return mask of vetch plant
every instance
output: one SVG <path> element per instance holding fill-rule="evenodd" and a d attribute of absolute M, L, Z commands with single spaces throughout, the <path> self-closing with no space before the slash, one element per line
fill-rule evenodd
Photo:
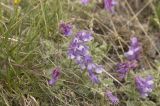
<path fill-rule="evenodd" d="M 151 91 L 152 93 L 153 87 L 153 83 L 154 85 L 153 78 L 153 77 L 149 75 L 148 74 L 147 78 L 143 78 L 139 76 L 135 77 L 135 81 L 136 87 L 142 98 L 146 98 L 149 94 Z"/>
<path fill-rule="evenodd" d="M 124 79 L 129 71 L 129 70 L 134 69 L 138 66 L 138 61 L 136 60 L 139 60 L 140 54 L 140 52 L 141 48 L 137 38 L 136 37 L 132 37 L 131 40 L 131 44 L 130 44 L 128 52 L 124 53 L 124 54 L 127 58 L 127 60 L 125 62 L 119 63 L 116 65 L 116 72 L 118 72 L 120 80 Z"/>
<path fill-rule="evenodd" d="M 55 84 L 59 78 L 60 74 L 60 68 L 58 67 L 56 68 L 52 71 L 51 78 L 49 81 L 50 86 L 51 85 L 55 85 Z"/>
<path fill-rule="evenodd" d="M 92 57 L 89 53 L 89 48 L 86 43 L 92 40 L 93 38 L 92 34 L 90 32 L 83 30 L 85 31 L 82 31 L 78 32 L 76 36 L 75 36 L 71 42 L 68 50 L 68 54 L 69 58 L 75 60 L 75 62 L 79 65 L 82 70 L 87 69 L 88 71 L 89 76 L 93 83 L 99 83 L 99 80 L 95 73 L 102 73 L 104 70 L 102 66 L 100 65 L 95 64 L 93 61 Z"/>
<path fill-rule="evenodd" d="M 134 69 L 136 68 L 138 64 L 137 65 L 137 61 L 125 61 L 127 62 L 119 63 L 116 65 L 116 69 L 117 67 L 116 72 L 118 72 L 119 78 L 121 80 L 123 80 L 126 76 L 129 71 L 129 70 Z"/>
<path fill-rule="evenodd" d="M 0 27 L 0 51 L 1 49 L 0 56 L 1 61 L 0 64 L 0 102 L 1 106 L 18 104 L 22 106 L 26 104 L 31 105 L 49 105 L 47 106 L 54 105 L 59 106 L 68 105 L 79 106 L 77 105 L 110 106 L 158 106 L 160 103 L 160 92 L 159 87 L 160 76 L 158 72 L 160 68 L 159 61 L 159 50 L 160 50 L 158 42 L 159 38 L 160 14 L 160 9 L 158 5 L 160 0 L 88 0 L 7 0 L 0 0 L 0 18 L 1 22 Z M 140 34 L 136 37 L 132 37 L 128 49 L 122 45 L 126 45 L 129 33 L 135 33 Z M 56 65 L 60 66 L 52 69 L 49 79 L 46 80 L 47 76 L 43 70 L 48 70 Z M 151 27 L 149 20 L 155 13 L 154 21 L 156 26 Z M 82 30 L 75 34 L 74 28 L 76 31 L 84 28 L 87 29 L 91 29 L 91 31 Z M 125 50 L 124 57 L 121 57 L 121 53 Z M 141 44 L 144 45 L 143 53 L 141 54 L 142 47 Z M 118 57 L 122 61 L 116 61 Z M 143 42 L 141 43 L 139 39 L 140 37 Z M 65 19 L 69 21 L 59 21 Z M 115 68 L 114 63 L 118 63 Z M 67 58 L 66 54 L 67 54 L 70 59 Z M 76 71 L 80 69 L 80 73 Z M 96 35 L 94 37 L 92 32 Z M 158 6 L 154 6 L 155 3 Z"/>
<path fill-rule="evenodd" d="M 113 105 L 115 105 L 119 103 L 119 98 L 118 100 L 117 96 L 114 96 L 111 91 L 107 91 L 105 94 L 106 96 Z"/>
<path fill-rule="evenodd" d="M 104 0 L 104 6 L 106 10 L 112 13 L 116 12 L 114 10 L 114 6 L 118 3 L 114 0 Z"/>
<path fill-rule="evenodd" d="M 63 36 L 68 36 L 72 35 L 72 25 L 71 24 L 62 22 L 63 23 L 60 23 L 59 29 L 61 34 L 65 35 Z"/>
<path fill-rule="evenodd" d="M 129 47 L 128 53 L 127 51 L 124 55 L 128 58 L 127 59 L 131 61 L 134 60 L 139 60 L 139 56 L 141 48 L 137 38 L 136 37 L 132 37 L 131 40 L 131 45 Z"/>

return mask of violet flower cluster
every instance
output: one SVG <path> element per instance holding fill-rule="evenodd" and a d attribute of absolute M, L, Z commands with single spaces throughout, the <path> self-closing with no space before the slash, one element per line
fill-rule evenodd
<path fill-rule="evenodd" d="M 108 11 L 112 13 L 115 13 L 114 7 L 118 4 L 117 3 L 115 0 L 103 0 L 104 8 Z M 91 0 L 81 0 L 81 2 L 83 5 L 87 5 L 90 1 Z"/>
<path fill-rule="evenodd" d="M 133 69 L 137 67 L 138 66 L 138 62 L 140 59 L 139 60 L 140 56 L 140 53 L 141 47 L 139 43 L 137 38 L 136 37 L 132 37 L 131 40 L 131 44 L 130 44 L 128 52 L 127 51 L 124 55 L 126 56 L 127 60 L 126 62 L 120 63 L 117 64 L 117 70 L 116 70 L 119 74 L 119 76 L 120 80 L 124 79 L 127 74 L 131 68 L 132 69 Z M 143 98 L 148 96 L 148 94 L 152 91 L 153 87 L 153 77 L 151 76 L 149 76 L 145 79 L 139 76 L 137 76 L 136 78 L 135 76 L 135 81 L 136 87 L 138 91 Z"/>
<path fill-rule="evenodd" d="M 89 76 L 93 83 L 99 83 L 99 80 L 95 73 L 102 73 L 100 72 L 104 71 L 103 67 L 100 65 L 95 64 L 93 61 L 92 57 L 89 53 L 89 48 L 86 43 L 92 40 L 93 38 L 92 34 L 90 32 L 86 31 L 81 31 L 77 33 L 77 34 L 70 44 L 68 51 L 68 54 L 69 58 L 75 60 L 75 62 L 79 65 L 82 70 L 87 69 L 88 71 Z"/>
<path fill-rule="evenodd" d="M 129 71 L 129 70 L 134 69 L 138 66 L 138 62 L 140 54 L 140 52 L 141 48 L 137 38 L 136 37 L 132 37 L 131 40 L 131 42 L 128 52 L 127 52 L 123 54 L 127 57 L 127 61 L 120 63 L 118 63 L 116 67 L 117 67 L 116 72 L 120 73 L 119 74 L 119 77 L 121 80 L 125 78 L 125 77 Z"/>
<path fill-rule="evenodd" d="M 118 3 L 114 0 L 104 0 L 104 5 L 105 9 L 112 13 L 116 12 L 114 10 L 114 6 Z"/>
<path fill-rule="evenodd" d="M 52 77 L 49 81 L 50 86 L 51 85 L 55 85 L 55 84 L 59 78 L 60 74 L 60 68 L 58 67 L 53 70 L 51 75 Z"/>
<path fill-rule="evenodd" d="M 105 95 L 106 95 L 107 98 L 108 96 L 109 101 L 114 105 L 118 104 L 119 102 L 119 98 L 118 100 L 117 96 L 114 96 L 111 91 L 107 91 Z"/>
<path fill-rule="evenodd" d="M 82 70 L 87 70 L 89 76 L 92 82 L 98 84 L 100 81 L 97 76 L 96 74 L 101 73 L 104 71 L 104 70 L 102 65 L 99 65 L 93 62 L 93 59 L 89 52 L 89 45 L 88 47 L 87 43 L 94 39 L 91 33 L 87 31 L 83 30 L 83 31 L 78 32 L 71 42 L 68 49 L 68 57 L 76 62 Z M 125 58 L 126 56 L 126 61 L 119 63 L 116 66 L 116 72 L 118 73 L 120 81 L 121 80 L 125 79 L 126 76 L 129 71 L 130 70 L 134 69 L 138 66 L 138 62 L 140 59 L 140 55 L 141 47 L 136 37 L 132 37 L 131 40 L 130 46 L 128 51 L 124 53 Z M 141 76 L 137 76 L 136 78 L 135 76 L 135 82 L 136 88 L 140 94 L 144 99 L 146 97 L 152 92 L 153 88 L 153 84 L 154 84 L 152 75 L 147 77 L 148 78 L 142 78 Z M 61 23 L 59 28 L 62 35 L 68 36 L 72 35 L 72 25 L 67 23 Z M 108 11 L 112 13 L 114 13 L 114 7 L 116 6 L 117 2 L 114 0 L 103 0 L 104 4 L 104 8 Z M 106 91 L 105 95 L 113 105 L 117 105 L 119 102 L 119 100 L 117 96 L 113 95 L 114 94 L 110 91 Z M 60 75 L 60 70 L 61 69 L 57 68 L 53 70 L 51 80 L 49 80 L 49 84 L 52 85 L 54 85 L 57 81 Z M 83 5 L 87 5 L 90 1 L 91 0 L 81 0 L 81 2 Z"/>
<path fill-rule="evenodd" d="M 131 44 L 129 48 L 128 52 L 127 52 L 124 54 L 127 58 L 129 61 L 135 60 L 139 60 L 139 55 L 140 57 L 139 53 L 140 55 L 140 50 L 141 48 L 139 44 L 138 39 L 136 37 L 132 37 L 134 38 L 131 38 Z"/>
<path fill-rule="evenodd" d="M 60 33 L 66 36 L 68 36 L 72 35 L 72 25 L 71 24 L 62 22 L 59 27 L 60 31 Z"/>
<path fill-rule="evenodd" d="M 145 79 L 139 76 L 138 75 L 135 79 L 135 81 L 136 87 L 142 98 L 143 96 L 143 98 L 147 97 L 150 92 L 152 92 L 153 88 L 153 83 L 154 85 L 153 78 L 152 76 L 149 76 Z"/>
<path fill-rule="evenodd" d="M 116 69 L 117 67 L 116 72 L 118 72 L 119 78 L 121 80 L 125 79 L 126 76 L 129 71 L 129 70 L 134 69 L 138 66 L 137 61 L 125 61 L 127 62 L 119 63 L 116 65 Z"/>

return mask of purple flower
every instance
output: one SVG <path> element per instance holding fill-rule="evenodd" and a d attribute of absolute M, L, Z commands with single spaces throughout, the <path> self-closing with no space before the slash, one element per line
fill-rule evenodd
<path fill-rule="evenodd" d="M 136 37 L 132 37 L 131 40 L 131 47 L 135 47 L 135 48 L 139 46 L 138 39 Z"/>
<path fill-rule="evenodd" d="M 149 75 L 146 79 L 143 78 L 139 76 L 135 77 L 135 81 L 136 87 L 142 98 L 143 96 L 143 98 L 147 97 L 150 92 L 152 92 L 153 88 L 153 83 L 154 85 L 153 78 L 153 77 Z"/>
<path fill-rule="evenodd" d="M 127 58 L 129 60 L 138 60 L 139 58 L 141 48 L 139 44 L 138 39 L 136 37 L 132 37 L 134 38 L 131 38 L 131 44 L 129 48 L 128 52 L 127 52 L 124 54 Z"/>
<path fill-rule="evenodd" d="M 93 37 L 91 33 L 87 31 L 83 30 L 85 31 L 82 31 L 78 32 L 78 33 L 76 37 L 82 42 L 88 42 L 94 39 L 93 38 Z"/>
<path fill-rule="evenodd" d="M 80 67 L 82 70 L 87 69 L 88 71 L 89 76 L 93 83 L 97 83 L 99 82 L 98 78 L 95 74 L 95 72 L 98 73 L 102 73 L 100 72 L 104 71 L 103 67 L 94 63 L 92 57 L 89 53 L 89 47 L 87 46 L 87 42 L 91 41 L 93 38 L 91 33 L 87 31 L 83 30 L 83 31 L 78 32 L 74 39 L 71 42 L 68 50 L 68 54 L 69 58 L 74 60 Z"/>
<path fill-rule="evenodd" d="M 80 65 L 81 69 L 83 69 L 83 70 L 87 68 L 87 70 L 89 70 L 93 68 L 94 67 L 92 57 L 89 55 L 85 55 L 80 57 L 79 55 L 80 59 L 78 59 L 80 60 L 76 59 L 76 63 Z"/>
<path fill-rule="evenodd" d="M 79 64 L 79 61 L 81 61 L 85 59 L 86 59 L 86 58 L 89 53 L 89 48 L 85 43 L 93 39 L 92 34 L 86 31 L 82 31 L 78 32 L 76 36 L 72 41 L 69 47 L 68 54 L 69 58 L 73 59 L 77 59 L 75 60 L 78 61 Z"/>
<path fill-rule="evenodd" d="M 112 92 L 108 91 L 106 93 L 106 97 L 108 97 L 109 101 L 114 105 L 118 104 L 119 103 L 119 99 L 117 97 L 112 94 Z"/>
<path fill-rule="evenodd" d="M 97 73 L 101 73 L 105 70 L 104 69 L 102 65 L 96 65 L 95 68 L 95 72 Z"/>
<path fill-rule="evenodd" d="M 83 5 L 87 5 L 88 4 L 90 0 L 81 0 L 81 2 Z"/>
<path fill-rule="evenodd" d="M 85 45 L 77 43 L 73 43 L 73 41 L 70 45 L 68 52 L 68 54 L 69 58 L 78 60 L 78 62 L 80 58 L 81 59 L 83 55 L 87 55 L 89 51 L 88 52 L 89 47 Z"/>
<path fill-rule="evenodd" d="M 129 70 L 129 64 L 126 62 L 122 63 L 118 63 L 116 67 L 117 67 L 116 72 L 118 72 L 119 76 L 119 77 L 121 80 L 125 78 L 126 75 Z"/>
<path fill-rule="evenodd" d="M 52 73 L 52 77 L 49 81 L 50 86 L 51 85 L 54 85 L 57 81 L 60 75 L 60 67 L 59 69 L 58 67 L 54 69 Z"/>
<path fill-rule="evenodd" d="M 72 33 L 72 25 L 67 23 L 62 22 L 60 25 L 60 29 L 59 27 L 60 31 L 60 33 L 66 36 L 70 36 Z"/>
<path fill-rule="evenodd" d="M 98 83 L 100 82 L 98 78 L 94 73 L 92 70 L 88 70 L 89 76 L 93 83 L 99 84 Z"/>
<path fill-rule="evenodd" d="M 125 61 L 127 62 L 119 63 L 116 65 L 116 69 L 117 67 L 116 72 L 118 72 L 119 76 L 119 77 L 121 80 L 125 78 L 130 69 L 133 69 L 137 67 L 137 61 Z"/>
<path fill-rule="evenodd" d="M 114 6 L 118 3 L 114 0 L 104 0 L 104 5 L 105 9 L 112 13 L 114 13 Z"/>

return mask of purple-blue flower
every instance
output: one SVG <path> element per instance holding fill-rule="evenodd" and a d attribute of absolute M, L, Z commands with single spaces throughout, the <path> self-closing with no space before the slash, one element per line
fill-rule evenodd
<path fill-rule="evenodd" d="M 97 73 L 101 73 L 105 71 L 103 66 L 101 65 L 97 65 L 96 63 L 95 68 L 95 72 Z"/>
<path fill-rule="evenodd" d="M 136 37 L 132 37 L 131 40 L 131 42 L 128 52 L 127 51 L 124 55 L 128 58 L 127 59 L 131 61 L 134 60 L 139 60 L 140 52 L 141 48 L 137 38 Z"/>
<path fill-rule="evenodd" d="M 78 32 L 76 36 L 74 37 L 69 46 L 68 53 L 69 58 L 74 60 L 80 67 L 82 70 L 87 69 L 88 71 L 89 76 L 93 83 L 97 83 L 99 82 L 98 78 L 95 73 L 102 73 L 104 70 L 102 66 L 100 65 L 95 64 L 93 61 L 92 57 L 89 53 L 89 47 L 87 46 L 87 42 L 91 41 L 93 38 L 92 34 L 89 32 L 84 30 L 79 32 Z"/>
<path fill-rule="evenodd" d="M 98 83 L 100 82 L 98 78 L 94 73 L 92 70 L 88 70 L 89 76 L 93 83 L 99 84 Z"/>
<path fill-rule="evenodd" d="M 104 0 L 104 5 L 105 9 L 112 13 L 116 12 L 114 10 L 114 6 L 118 3 L 114 0 Z"/>
<path fill-rule="evenodd" d="M 119 102 L 119 98 L 118 100 L 117 96 L 114 96 L 111 91 L 107 91 L 105 95 L 106 95 L 107 98 L 108 96 L 109 101 L 114 105 L 118 104 Z"/>
<path fill-rule="evenodd" d="M 119 77 L 121 80 L 124 79 L 127 74 L 129 70 L 129 64 L 127 63 L 118 63 L 116 67 L 116 69 L 117 67 L 116 72 L 118 72 Z"/>
<path fill-rule="evenodd" d="M 87 5 L 88 4 L 90 0 L 81 0 L 81 2 L 83 5 Z"/>
<path fill-rule="evenodd" d="M 60 33 L 66 36 L 70 36 L 72 33 L 72 25 L 71 24 L 62 22 L 59 27 L 60 31 Z"/>
<path fill-rule="evenodd" d="M 91 61 L 91 57 L 89 55 L 89 48 L 86 44 L 86 42 L 91 41 L 93 39 L 92 34 L 87 31 L 82 31 L 78 32 L 74 39 L 71 41 L 68 51 L 68 54 L 69 58 L 74 59 L 75 59 L 77 63 L 82 63 L 80 62 L 84 63 L 88 59 L 90 58 L 90 62 Z"/>
<path fill-rule="evenodd" d="M 54 69 L 51 75 L 52 77 L 49 81 L 50 86 L 51 85 L 54 85 L 57 81 L 60 75 L 60 68 L 58 67 Z"/>
<path fill-rule="evenodd" d="M 151 91 L 152 93 L 153 88 L 154 80 L 153 82 L 153 77 L 149 75 L 146 79 L 143 78 L 139 76 L 135 77 L 135 81 L 136 87 L 142 98 L 143 97 L 144 98 L 148 96 Z"/>
<path fill-rule="evenodd" d="M 116 72 L 118 72 L 119 76 L 119 77 L 121 80 L 125 78 L 130 69 L 133 69 L 137 67 L 137 61 L 125 61 L 127 62 L 118 63 L 116 66 Z"/>
<path fill-rule="evenodd" d="M 92 40 L 93 40 L 92 32 L 91 34 L 90 32 L 83 30 L 85 31 L 82 31 L 78 32 L 76 37 L 82 42 L 88 42 Z"/>
<path fill-rule="evenodd" d="M 69 47 L 68 54 L 69 58 L 73 59 L 77 59 L 75 60 L 80 61 L 81 60 L 83 55 L 87 55 L 89 51 L 88 52 L 89 47 L 83 44 L 79 43 L 71 42 L 70 46 Z"/>

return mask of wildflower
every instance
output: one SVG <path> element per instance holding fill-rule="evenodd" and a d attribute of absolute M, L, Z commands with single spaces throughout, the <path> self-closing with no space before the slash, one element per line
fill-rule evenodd
<path fill-rule="evenodd" d="M 98 78 L 95 74 L 96 71 L 96 73 L 100 73 L 104 70 L 103 67 L 94 63 L 92 57 L 89 53 L 89 48 L 86 43 L 92 40 L 93 38 L 91 33 L 87 31 L 81 31 L 77 33 L 77 34 L 70 44 L 68 51 L 68 54 L 69 58 L 75 60 L 75 62 L 79 65 L 82 70 L 87 69 L 89 74 L 89 76 L 93 83 L 97 83 L 99 82 Z"/>
<path fill-rule="evenodd" d="M 83 55 L 87 55 L 89 51 L 89 47 L 84 44 L 78 42 L 74 40 L 73 40 L 70 45 L 69 47 L 68 54 L 69 58 L 78 60 L 78 62 L 80 58 L 81 59 Z"/>
<path fill-rule="evenodd" d="M 125 61 L 127 62 L 119 63 L 117 64 L 116 69 L 117 67 L 116 72 L 120 73 L 119 74 L 119 77 L 121 80 L 125 78 L 125 77 L 131 68 L 132 69 L 133 69 L 137 67 L 137 61 Z"/>
<path fill-rule="evenodd" d="M 114 6 L 118 3 L 114 0 L 104 0 L 104 5 L 105 9 L 112 13 L 114 13 Z"/>
<path fill-rule="evenodd" d="M 129 48 L 128 53 L 127 51 L 124 55 L 128 58 L 127 59 L 131 61 L 132 60 L 138 60 L 139 58 L 140 51 L 141 47 L 140 46 L 137 38 L 136 37 L 132 37 L 134 38 L 131 38 L 131 44 Z"/>
<path fill-rule="evenodd" d="M 119 103 L 119 99 L 115 96 L 111 93 L 113 92 L 107 91 L 106 93 L 106 97 L 108 97 L 108 98 L 113 105 L 115 105 Z"/>
<path fill-rule="evenodd" d="M 98 78 L 93 72 L 92 70 L 88 70 L 89 76 L 93 83 L 94 83 L 98 84 L 100 82 Z"/>
<path fill-rule="evenodd" d="M 20 3 L 22 1 L 20 0 L 14 0 L 14 4 L 16 4 L 16 5 Z"/>
<path fill-rule="evenodd" d="M 91 33 L 87 31 L 80 31 L 79 33 L 78 31 L 77 38 L 82 42 L 88 42 L 94 39 L 93 38 L 93 37 Z"/>
<path fill-rule="evenodd" d="M 119 77 L 120 79 L 124 79 L 126 75 L 129 70 L 129 64 L 126 62 L 122 63 L 118 63 L 116 67 L 117 67 L 116 71 L 119 73 Z"/>
<path fill-rule="evenodd" d="M 152 92 L 153 88 L 153 83 L 154 85 L 153 78 L 153 77 L 149 75 L 146 79 L 143 78 L 139 76 L 135 77 L 135 81 L 136 87 L 142 98 L 143 96 L 143 98 L 147 97 L 150 92 Z"/>
<path fill-rule="evenodd" d="M 76 59 L 77 63 L 85 61 L 90 58 L 90 62 L 91 61 L 91 57 L 89 55 L 89 48 L 86 44 L 86 42 L 87 42 L 93 39 L 92 34 L 86 31 L 80 31 L 82 32 L 78 32 L 76 36 L 72 41 L 70 44 L 68 51 L 68 54 L 69 58 L 74 59 Z"/>
<path fill-rule="evenodd" d="M 59 69 L 58 67 L 54 69 L 52 73 L 52 77 L 50 81 L 49 79 L 49 84 L 52 85 L 54 85 L 57 81 L 60 75 L 60 67 Z"/>
<path fill-rule="evenodd" d="M 75 58 L 77 65 L 78 63 L 82 70 L 83 69 L 84 70 L 85 69 L 89 70 L 93 68 L 94 66 L 93 65 L 93 61 L 91 56 L 89 55 L 81 55 L 83 56 L 79 56 L 79 61 L 77 58 L 76 60 Z"/>
<path fill-rule="evenodd" d="M 90 0 L 81 0 L 81 2 L 83 5 L 87 5 L 88 4 Z"/>
<path fill-rule="evenodd" d="M 72 25 L 67 23 L 62 22 L 60 25 L 60 33 L 65 35 L 66 36 L 70 36 L 72 33 Z"/>
<path fill-rule="evenodd" d="M 96 65 L 95 68 L 95 72 L 97 73 L 101 73 L 105 70 L 104 69 L 102 65 Z"/>

